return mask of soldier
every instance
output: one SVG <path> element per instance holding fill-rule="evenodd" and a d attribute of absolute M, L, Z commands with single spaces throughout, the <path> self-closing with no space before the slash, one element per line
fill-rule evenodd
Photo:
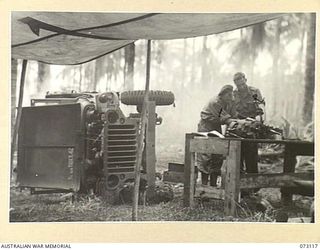
<path fill-rule="evenodd" d="M 255 119 L 259 117 L 263 114 L 263 110 L 260 104 L 264 102 L 263 101 L 260 90 L 246 84 L 247 80 L 244 73 L 238 71 L 234 76 L 233 80 L 237 88 L 233 91 L 234 96 L 235 106 L 239 119 L 243 119 L 249 117 Z M 258 149 L 257 144 L 253 143 L 243 142 L 241 147 L 242 169 L 245 162 L 246 173 L 258 173 Z"/>
<path fill-rule="evenodd" d="M 236 112 L 234 108 L 233 101 L 233 85 L 224 85 L 220 91 L 217 97 L 211 99 L 201 112 L 201 119 L 198 125 L 198 132 L 209 132 L 215 130 L 221 133 L 221 125 L 225 124 L 229 124 L 236 119 L 231 118 L 236 116 Z M 202 184 L 207 185 L 210 175 L 210 186 L 216 186 L 217 177 L 221 174 L 221 168 L 223 161 L 222 155 L 212 154 L 203 154 L 197 153 L 197 162 L 198 168 L 201 173 Z"/>

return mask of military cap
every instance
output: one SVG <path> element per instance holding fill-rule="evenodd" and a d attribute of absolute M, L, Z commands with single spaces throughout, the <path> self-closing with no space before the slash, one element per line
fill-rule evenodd
<path fill-rule="evenodd" d="M 233 90 L 233 86 L 231 85 L 224 85 L 221 89 L 218 95 L 219 96 L 221 96 L 228 92 L 232 92 Z"/>
<path fill-rule="evenodd" d="M 245 78 L 245 74 L 242 72 L 238 72 L 234 74 L 233 80 L 236 80 L 242 78 L 242 77 Z"/>

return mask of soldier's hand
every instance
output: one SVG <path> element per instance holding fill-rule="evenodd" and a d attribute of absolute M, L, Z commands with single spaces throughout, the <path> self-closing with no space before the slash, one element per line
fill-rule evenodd
<path fill-rule="evenodd" d="M 251 118 L 248 118 L 244 119 L 239 119 L 238 122 L 238 126 L 242 127 L 243 128 L 247 127 L 248 126 L 252 126 L 256 121 L 256 120 Z"/>
<path fill-rule="evenodd" d="M 257 108 L 256 113 L 258 115 L 263 115 L 264 114 L 263 109 L 259 108 Z"/>
<path fill-rule="evenodd" d="M 244 125 L 248 123 L 249 121 L 246 119 L 238 119 L 237 122 L 239 125 Z"/>

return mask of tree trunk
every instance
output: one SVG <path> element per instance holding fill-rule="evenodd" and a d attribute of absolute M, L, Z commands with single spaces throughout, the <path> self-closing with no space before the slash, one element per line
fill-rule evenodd
<path fill-rule="evenodd" d="M 83 64 L 84 68 L 84 80 L 82 86 L 82 92 L 87 91 L 93 91 L 94 87 L 95 75 L 95 62 L 93 61 L 90 62 L 85 64 Z"/>
<path fill-rule="evenodd" d="M 79 67 L 79 80 L 78 87 L 78 91 L 81 92 L 82 88 L 82 81 L 83 77 L 82 70 L 83 72 L 82 68 L 83 66 L 82 63 Z"/>
<path fill-rule="evenodd" d="M 126 91 L 127 90 L 133 90 L 134 88 L 134 77 L 133 79 L 134 74 L 134 70 L 135 54 L 135 45 L 133 42 L 125 47 L 125 59 L 124 76 L 125 80 L 124 82 Z"/>
<path fill-rule="evenodd" d="M 315 13 L 311 13 L 309 17 L 309 25 L 307 33 L 307 38 L 306 59 L 305 82 L 304 106 L 303 109 L 303 119 L 305 124 L 309 123 L 313 118 L 313 114 L 312 116 L 313 110 L 314 96 L 315 74 L 315 33 L 316 17 Z"/>
<path fill-rule="evenodd" d="M 294 91 L 294 96 L 291 101 L 292 103 L 292 115 L 296 118 L 297 122 L 302 120 L 302 116 L 303 98 L 301 98 L 303 94 L 304 80 L 304 72 L 303 71 L 305 63 L 305 56 L 306 58 L 305 51 L 305 43 L 306 27 L 305 22 L 302 22 L 301 27 L 302 31 L 301 32 L 300 43 L 301 43 L 299 51 L 299 59 L 298 57 L 299 65 L 299 69 L 298 73 L 299 73 L 298 83 L 298 87 L 296 91 Z M 303 15 L 307 15 L 309 14 L 305 14 Z M 303 17 L 306 18 L 308 17 Z"/>
<path fill-rule="evenodd" d="M 120 73 L 121 75 L 121 72 L 124 72 L 123 69 L 122 65 L 121 60 L 124 56 L 123 54 L 123 50 L 119 50 L 113 53 L 113 57 L 115 65 L 114 78 L 116 82 L 119 76 Z"/>
<path fill-rule="evenodd" d="M 109 54 L 108 56 L 107 54 L 106 65 L 106 69 L 105 69 L 107 76 L 106 87 L 106 91 L 109 91 L 110 85 L 112 80 L 113 72 L 117 71 L 115 69 L 115 63 L 113 58 L 113 54 Z"/>
<path fill-rule="evenodd" d="M 274 94 L 273 95 L 273 116 L 276 116 L 278 111 L 278 101 L 279 83 L 279 74 L 278 70 L 279 64 L 279 60 L 280 52 L 279 54 L 280 46 L 281 24 L 281 19 L 278 19 L 277 21 L 275 35 L 274 40 L 273 59 L 272 71 L 273 79 Z"/>
<path fill-rule="evenodd" d="M 105 68 L 104 70 L 105 61 L 105 57 L 101 57 L 95 60 L 94 69 L 94 73 L 93 86 L 92 84 L 93 91 L 95 91 L 97 90 L 97 86 L 101 77 L 105 74 Z"/>
<path fill-rule="evenodd" d="M 209 72 L 207 60 L 209 52 L 208 48 L 207 47 L 207 36 L 204 36 L 203 39 L 203 43 L 201 59 L 201 86 L 206 89 L 209 81 Z"/>
<path fill-rule="evenodd" d="M 187 87 L 188 87 L 186 81 L 186 58 L 187 58 L 186 56 L 188 47 L 187 44 L 187 40 L 185 39 L 184 38 L 183 47 L 182 64 L 181 70 L 182 72 L 181 71 L 182 76 L 181 80 L 182 86 Z"/>
<path fill-rule="evenodd" d="M 248 57 L 250 58 L 249 63 L 249 73 L 248 71 L 249 79 L 249 85 L 251 84 L 255 85 L 254 80 L 255 82 L 254 77 L 254 68 L 256 56 L 252 54 Z"/>
<path fill-rule="evenodd" d="M 49 74 L 50 66 L 46 64 L 39 62 L 38 63 L 38 81 L 36 86 L 37 92 L 38 93 L 40 93 L 44 87 L 45 83 L 46 85 L 46 80 Z"/>
<path fill-rule="evenodd" d="M 195 40 L 196 39 L 192 39 L 192 52 L 191 69 L 190 86 L 192 87 L 192 91 L 196 90 L 197 86 L 197 85 L 195 81 L 196 70 L 195 69 L 196 57 Z"/>
<path fill-rule="evenodd" d="M 235 67 L 236 70 L 234 71 L 239 72 L 237 71 L 242 72 L 244 71 L 244 64 L 242 60 L 236 60 L 236 64 L 235 66 L 236 68 Z M 240 29 L 240 41 L 243 41 L 245 39 L 244 28 Z"/>

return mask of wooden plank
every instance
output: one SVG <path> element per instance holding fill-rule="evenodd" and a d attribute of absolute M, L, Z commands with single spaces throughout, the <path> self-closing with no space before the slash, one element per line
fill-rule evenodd
<path fill-rule="evenodd" d="M 194 152 L 190 152 L 190 142 L 193 138 L 193 134 L 186 134 L 185 143 L 185 161 L 184 182 L 184 206 L 187 207 L 193 207 L 194 205 L 194 193 L 195 185 L 194 187 L 195 181 L 195 154 Z"/>
<path fill-rule="evenodd" d="M 305 196 L 310 196 L 310 197 L 314 196 L 314 189 L 312 190 L 308 189 L 310 188 L 302 187 L 290 187 L 286 188 L 287 192 L 291 194 L 297 194 Z"/>
<path fill-rule="evenodd" d="M 284 153 L 281 149 L 280 151 L 266 152 L 259 152 L 258 155 L 260 157 L 276 157 L 283 156 Z"/>
<path fill-rule="evenodd" d="M 200 184 L 198 184 L 197 186 L 196 184 L 195 196 L 196 198 L 200 198 L 204 199 L 208 198 L 209 199 L 218 199 L 223 200 L 224 198 L 225 193 L 223 189 L 209 186 Z"/>
<path fill-rule="evenodd" d="M 218 154 L 227 155 L 228 151 L 228 146 L 229 142 L 228 140 L 224 140 L 220 138 L 216 137 L 196 137 L 190 141 L 190 152 L 204 153 L 213 154 Z"/>
<path fill-rule="evenodd" d="M 168 169 L 169 171 L 178 172 L 184 173 L 184 164 L 176 163 L 168 163 Z"/>
<path fill-rule="evenodd" d="M 142 108 L 140 125 L 141 131 L 138 137 L 138 142 L 137 163 L 135 173 L 134 191 L 133 195 L 132 212 L 132 221 L 136 221 L 138 217 L 138 203 L 139 198 L 140 176 L 140 171 L 142 163 L 143 149 L 144 144 L 143 142 L 145 138 L 145 131 L 146 125 L 148 121 L 147 117 L 148 115 L 147 103 L 149 99 L 150 72 L 151 52 L 151 42 L 152 41 L 148 40 L 147 47 L 147 52 L 146 75 L 146 83 L 145 88 L 144 99 Z"/>
<path fill-rule="evenodd" d="M 292 173 L 295 171 L 296 159 L 296 154 L 292 151 L 294 151 L 293 148 L 297 146 L 292 144 L 287 143 L 289 144 L 285 144 L 284 158 L 283 171 L 285 173 Z M 281 188 L 281 199 L 284 204 L 288 204 L 292 202 L 292 195 L 289 191 L 289 190 L 284 187 L 285 188 Z"/>
<path fill-rule="evenodd" d="M 271 187 L 269 188 L 276 187 L 296 187 L 300 186 L 293 182 L 299 180 L 314 180 L 314 174 L 312 173 L 271 173 L 269 174 L 247 174 L 243 176 L 241 176 L 240 181 L 240 189 L 247 188 L 264 188 Z"/>
<path fill-rule="evenodd" d="M 291 153 L 291 154 L 298 155 L 310 156 L 314 156 L 314 143 L 310 142 L 306 142 L 294 143 L 287 142 L 285 145 L 285 147 L 289 149 Z"/>
<path fill-rule="evenodd" d="M 13 136 L 13 129 L 15 124 L 16 108 L 16 97 L 17 79 L 17 69 L 18 63 L 17 59 L 15 59 L 11 58 L 11 136 Z"/>
<path fill-rule="evenodd" d="M 232 138 L 228 137 L 230 138 L 224 138 L 223 140 L 243 141 L 247 142 L 260 143 L 264 143 L 281 144 L 299 145 L 305 145 L 309 144 L 311 145 L 315 143 L 308 141 L 287 139 L 285 140 L 267 139 L 258 139 L 240 138 Z"/>
<path fill-rule="evenodd" d="M 13 169 L 14 157 L 14 153 L 15 155 L 17 141 L 18 133 L 20 125 L 21 116 L 22 112 L 22 108 L 24 93 L 24 88 L 26 75 L 27 65 L 28 61 L 24 59 L 22 62 L 21 76 L 20 80 L 20 84 L 19 97 L 18 101 L 17 114 L 15 124 L 13 128 L 13 132 L 11 144 L 11 153 L 10 172 L 10 177 L 11 177 Z M 13 104 L 14 106 L 16 105 L 14 104 Z"/>
<path fill-rule="evenodd" d="M 225 188 L 225 194 L 224 211 L 226 216 L 235 216 L 237 202 L 239 202 L 240 184 L 240 171 L 241 149 L 241 141 L 230 141 L 229 154 L 227 155 L 226 164 Z"/>
<path fill-rule="evenodd" d="M 148 115 L 148 120 L 146 130 L 146 144 L 145 151 L 146 163 L 147 183 L 148 187 L 147 192 L 147 197 L 151 197 L 154 196 L 155 184 L 155 178 L 156 180 L 155 173 L 156 156 L 155 153 L 155 134 L 156 114 L 155 112 L 156 106 L 154 101 L 148 101 L 147 103 Z"/>
<path fill-rule="evenodd" d="M 185 178 L 184 172 L 165 171 L 163 174 L 163 181 L 166 182 L 183 183 L 184 183 L 184 176 Z"/>

